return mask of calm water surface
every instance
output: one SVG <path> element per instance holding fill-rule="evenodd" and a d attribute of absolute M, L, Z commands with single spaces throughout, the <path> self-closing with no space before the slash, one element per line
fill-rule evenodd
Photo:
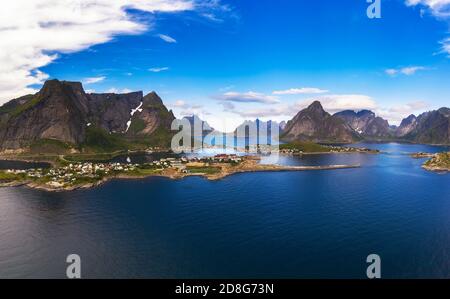
<path fill-rule="evenodd" d="M 375 253 L 382 257 L 382 275 L 386 278 L 450 278 L 450 174 L 429 173 L 421 168 L 422 160 L 411 159 L 407 154 L 413 152 L 438 152 L 449 148 L 414 145 L 386 144 L 370 144 L 365 146 L 384 150 L 381 155 L 347 154 L 281 158 L 277 163 L 293 165 L 362 164 L 362 168 L 331 171 L 265 173 L 252 173 L 235 175 L 217 182 L 210 182 L 201 178 L 189 178 L 177 181 L 161 178 L 151 178 L 143 180 L 112 181 L 98 188 L 76 192 L 51 193 L 23 188 L 0 188 L 0 277 L 64 277 L 67 254 L 78 253 L 82 260 L 82 275 L 86 278 L 106 277 L 197 278 L 352 278 L 365 277 L 367 255 Z"/>

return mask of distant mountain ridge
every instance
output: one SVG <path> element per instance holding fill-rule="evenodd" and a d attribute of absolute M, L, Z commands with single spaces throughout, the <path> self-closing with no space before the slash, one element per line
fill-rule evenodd
<path fill-rule="evenodd" d="M 377 117 L 374 112 L 367 110 L 362 110 L 357 112 L 351 110 L 347 110 L 333 114 L 346 122 L 353 130 L 360 134 L 362 138 L 387 138 L 392 136 L 391 128 L 390 127 L 388 121 L 380 117 Z"/>
<path fill-rule="evenodd" d="M 336 113 L 332 116 L 324 110 L 320 103 L 316 101 L 308 107 L 300 112 L 290 121 L 287 124 L 282 137 L 286 141 L 312 141 L 322 143 L 336 142 L 337 143 L 349 143 L 362 140 L 377 141 L 391 141 L 408 142 L 430 144 L 450 144 L 450 109 L 445 107 L 440 109 L 423 113 L 419 116 L 411 115 L 404 119 L 398 127 L 389 125 L 388 121 L 378 116 L 373 112 L 369 110 L 354 111 L 350 110 L 346 110 Z M 342 121 L 337 121 L 336 118 Z"/>
<path fill-rule="evenodd" d="M 9 101 L 0 107 L 0 151 L 33 151 L 38 153 L 78 151 L 85 152 L 109 152 L 127 149 L 141 149 L 155 145 L 168 146 L 174 133 L 170 127 L 175 117 L 172 111 L 167 109 L 160 97 L 154 92 L 145 95 L 141 92 L 133 92 L 125 94 L 103 93 L 86 94 L 81 83 L 55 80 L 50 80 L 45 83 L 40 91 L 33 95 L 28 95 Z M 398 127 L 390 126 L 387 121 L 368 110 L 355 111 L 347 110 L 332 115 L 324 110 L 320 102 L 316 101 L 298 113 L 294 118 L 286 123 L 264 122 L 258 119 L 244 122 L 235 131 L 244 127 L 254 125 L 258 128 L 265 125 L 269 128 L 272 123 L 280 129 L 280 136 L 282 141 L 307 141 L 319 143 L 351 143 L 363 140 L 392 141 L 434 144 L 450 144 L 450 108 L 444 108 L 423 113 L 418 116 L 411 115 L 404 119 Z M 215 130 L 197 116 L 193 115 L 185 118 L 191 122 L 201 122 L 205 135 Z"/>

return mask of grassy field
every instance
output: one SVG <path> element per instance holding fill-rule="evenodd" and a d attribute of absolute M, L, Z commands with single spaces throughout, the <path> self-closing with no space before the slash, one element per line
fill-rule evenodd
<path fill-rule="evenodd" d="M 26 175 L 24 174 L 18 174 L 8 173 L 4 171 L 0 171 L 0 183 L 7 183 L 15 181 L 20 181 L 26 179 Z"/>
<path fill-rule="evenodd" d="M 77 154 L 65 155 L 63 159 L 69 162 L 76 162 L 74 163 L 80 162 L 91 161 L 98 162 L 102 162 L 110 160 L 116 157 L 127 153 L 127 151 L 124 151 L 120 150 L 115 152 L 109 153 L 97 153 Z"/>
<path fill-rule="evenodd" d="M 331 148 L 318 144 L 310 142 L 291 142 L 293 143 L 281 144 L 280 146 L 280 150 L 294 150 L 301 151 L 305 153 L 323 152 L 327 152 L 331 151 Z"/>
<path fill-rule="evenodd" d="M 49 153 L 60 154 L 67 153 L 72 147 L 73 149 L 73 145 L 56 140 L 50 139 L 42 139 L 35 142 L 30 145 L 30 153 L 37 153 L 35 154 L 44 153 Z"/>
<path fill-rule="evenodd" d="M 220 168 L 216 167 L 187 167 L 187 169 L 190 173 L 199 174 L 216 174 L 220 172 L 221 170 Z"/>

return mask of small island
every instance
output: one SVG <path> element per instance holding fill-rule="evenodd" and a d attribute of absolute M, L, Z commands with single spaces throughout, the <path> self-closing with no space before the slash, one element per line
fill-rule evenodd
<path fill-rule="evenodd" d="M 450 152 L 441 152 L 443 153 L 434 154 L 432 158 L 424 163 L 423 166 L 424 169 L 431 171 L 444 172 L 442 171 L 446 172 L 450 171 Z"/>
<path fill-rule="evenodd" d="M 436 155 L 432 153 L 417 152 L 419 153 L 414 153 L 410 155 L 412 158 L 417 159 L 428 158 L 432 158 Z"/>

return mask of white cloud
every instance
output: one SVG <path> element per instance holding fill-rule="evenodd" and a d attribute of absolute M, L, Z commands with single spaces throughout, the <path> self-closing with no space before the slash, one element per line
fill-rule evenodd
<path fill-rule="evenodd" d="M 425 67 L 419 66 L 413 66 L 411 67 L 407 67 L 403 68 L 400 70 L 402 74 L 407 75 L 413 75 L 418 71 L 427 69 Z"/>
<path fill-rule="evenodd" d="M 389 69 L 385 70 L 385 73 L 391 76 L 396 76 L 394 75 L 402 74 L 408 76 L 410 76 L 415 74 L 419 71 L 428 69 L 427 68 L 422 66 L 411 66 L 409 67 L 405 67 L 396 69 L 394 68 Z"/>
<path fill-rule="evenodd" d="M 240 110 L 233 110 L 227 111 L 240 115 L 241 117 L 248 118 L 268 118 L 282 116 L 292 117 L 293 115 L 294 110 L 290 106 L 286 105 L 281 105 L 277 106 L 264 108 L 260 108 Z"/>
<path fill-rule="evenodd" d="M 149 71 L 152 72 L 157 73 L 169 70 L 169 67 L 156 67 L 154 68 L 150 68 Z"/>
<path fill-rule="evenodd" d="M 280 104 L 272 105 L 268 107 L 244 109 L 237 108 L 231 101 L 225 101 L 221 102 L 224 112 L 229 112 L 245 118 L 252 118 L 277 117 L 284 116 L 291 118 L 301 110 L 309 106 L 313 101 L 320 101 L 325 110 L 332 114 L 344 110 L 355 110 L 357 111 L 365 109 L 376 109 L 377 107 L 376 103 L 369 95 L 349 94 L 347 95 L 325 95 L 304 100 L 298 101 L 292 104 Z M 241 103 L 238 101 L 232 101 L 234 102 Z"/>
<path fill-rule="evenodd" d="M 167 105 L 174 110 L 176 110 L 177 114 L 181 116 L 181 117 L 188 116 L 197 115 L 202 116 L 209 115 L 210 113 L 204 109 L 204 106 L 199 104 L 190 104 L 183 100 L 177 100 L 175 103 Z"/>
<path fill-rule="evenodd" d="M 447 38 L 442 41 L 441 40 L 442 48 L 442 52 L 447 53 L 449 56 L 450 58 L 450 38 Z"/>
<path fill-rule="evenodd" d="M 103 76 L 100 77 L 97 77 L 85 78 L 83 81 L 84 84 L 93 84 L 101 82 L 105 80 L 107 78 Z"/>
<path fill-rule="evenodd" d="M 227 92 L 216 98 L 222 101 L 232 102 L 245 103 L 259 103 L 272 104 L 279 103 L 278 97 L 266 95 L 264 94 L 251 91 L 243 93 L 235 92 Z"/>
<path fill-rule="evenodd" d="M 160 34 L 157 36 L 166 42 L 169 43 L 177 43 L 177 41 L 173 38 L 170 36 L 162 34 Z"/>
<path fill-rule="evenodd" d="M 450 0 L 405 0 L 405 4 L 408 6 L 415 6 L 420 5 L 427 8 L 431 13 L 433 15 L 439 19 L 446 21 L 450 24 Z M 440 42 L 442 43 L 441 51 L 450 55 L 450 38 L 447 38 Z M 423 15 L 423 11 L 421 8 L 421 16 Z"/>
<path fill-rule="evenodd" d="M 107 90 L 106 93 L 123 94 L 125 94 L 133 92 L 133 91 L 127 88 L 121 89 L 113 88 L 111 88 Z"/>
<path fill-rule="evenodd" d="M 411 6 L 422 5 L 428 7 L 435 16 L 440 17 L 447 18 L 445 17 L 450 17 L 450 0 L 406 0 L 405 2 L 407 6 Z"/>
<path fill-rule="evenodd" d="M 181 108 L 186 106 L 186 102 L 182 100 L 178 100 L 171 106 L 179 108 L 181 107 Z"/>
<path fill-rule="evenodd" d="M 423 101 L 414 101 L 404 104 L 397 104 L 390 107 L 376 109 L 376 113 L 380 116 L 388 120 L 392 124 L 398 125 L 405 118 L 412 114 L 418 114 L 423 112 L 430 108 L 430 106 L 427 102 Z"/>
<path fill-rule="evenodd" d="M 151 28 L 151 23 L 138 19 L 127 13 L 127 9 L 131 8 L 147 12 L 172 12 L 195 9 L 195 0 L 48 0 L 16 0 L 14 1 L 2 1 L 0 15 L 0 103 L 25 94 L 37 92 L 29 85 L 40 84 L 49 76 L 37 70 L 49 64 L 58 58 L 58 53 L 69 53 L 86 49 L 94 45 L 110 41 L 115 35 L 124 34 L 139 34 Z"/>
<path fill-rule="evenodd" d="M 391 76 L 395 76 L 398 72 L 398 70 L 396 69 L 389 69 L 385 70 L 385 73 Z"/>
<path fill-rule="evenodd" d="M 273 94 L 278 95 L 290 95 L 309 94 L 316 94 L 327 93 L 328 91 L 329 90 L 324 90 L 317 88 L 303 87 L 305 88 L 294 88 L 286 90 L 274 91 Z"/>
<path fill-rule="evenodd" d="M 298 112 L 306 108 L 315 101 L 320 101 L 325 111 L 333 114 L 345 110 L 351 110 L 355 111 L 366 110 L 371 110 L 377 115 L 382 117 L 387 120 L 392 124 L 399 124 L 401 120 L 407 117 L 411 114 L 418 114 L 423 112 L 430 108 L 429 104 L 424 101 L 414 101 L 403 104 L 397 104 L 390 106 L 382 105 L 378 105 L 374 99 L 368 95 L 356 94 L 346 94 L 341 95 L 326 95 L 302 100 L 292 104 L 280 104 L 263 107 L 253 107 L 249 109 L 242 109 L 231 102 L 221 102 L 224 112 L 231 113 L 245 119 L 254 119 L 254 118 L 278 120 L 279 121 L 292 119 Z"/>
<path fill-rule="evenodd" d="M 204 17 L 210 20 L 211 21 L 219 23 L 223 22 L 223 19 L 218 18 L 215 14 L 211 13 L 202 13 L 204 14 L 200 14 Z"/>

